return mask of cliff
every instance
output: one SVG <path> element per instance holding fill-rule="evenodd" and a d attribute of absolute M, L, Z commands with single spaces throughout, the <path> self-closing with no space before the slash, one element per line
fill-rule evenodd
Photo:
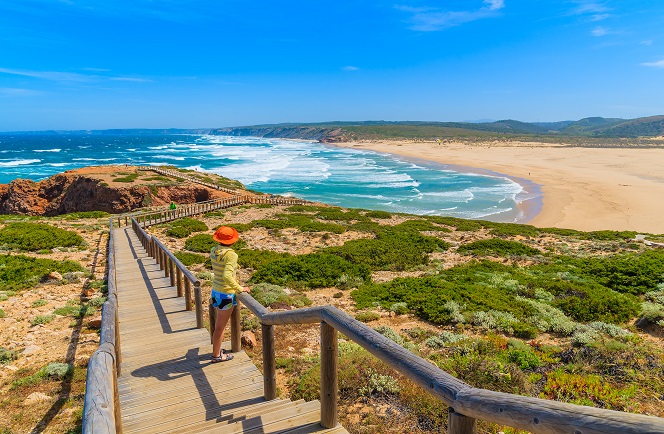
<path fill-rule="evenodd" d="M 52 216 L 74 212 L 93 211 L 105 211 L 111 213 L 119 213 L 128 212 L 142 207 L 168 204 L 172 201 L 181 204 L 207 200 L 228 195 L 195 183 L 186 182 L 169 185 L 138 181 L 129 185 L 113 181 L 108 172 L 92 173 L 89 168 L 56 175 L 39 182 L 22 179 L 17 179 L 8 184 L 0 184 L 0 214 L 12 214 Z"/>
<path fill-rule="evenodd" d="M 340 128 L 333 128 L 309 126 L 281 126 L 277 125 L 271 126 L 258 126 L 238 127 L 222 128 L 210 130 L 210 134 L 218 135 L 237 136 L 246 136 L 270 138 L 295 139 L 318 141 L 327 143 L 347 141 L 347 132 Z"/>

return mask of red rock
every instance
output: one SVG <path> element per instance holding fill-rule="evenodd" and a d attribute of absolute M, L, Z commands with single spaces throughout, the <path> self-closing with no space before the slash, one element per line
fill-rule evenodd
<path fill-rule="evenodd" d="M 98 329 L 101 328 L 101 324 L 102 322 L 101 318 L 95 318 L 88 321 L 88 327 L 90 328 L 94 328 Z"/>
<path fill-rule="evenodd" d="M 241 337 L 241 343 L 243 347 L 249 348 L 253 348 L 257 345 L 256 340 L 256 338 L 253 332 L 249 331 L 243 331 Z"/>

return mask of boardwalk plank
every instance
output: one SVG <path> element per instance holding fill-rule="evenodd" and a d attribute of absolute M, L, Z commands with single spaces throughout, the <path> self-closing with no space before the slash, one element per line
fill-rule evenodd
<path fill-rule="evenodd" d="M 195 328 L 196 320 L 195 312 L 185 310 L 185 302 L 153 259 L 148 257 L 131 228 L 120 228 L 115 234 L 116 266 L 123 374 L 118 380 L 123 431 L 127 433 L 193 433 L 197 432 L 264 433 L 290 432 L 294 434 L 317 433 L 345 433 L 343 428 L 324 429 L 317 423 L 320 419 L 320 404 L 316 401 L 307 403 L 282 400 L 265 401 L 263 397 L 263 376 L 243 350 L 234 354 L 234 360 L 215 364 L 209 362 L 211 347 L 208 330 Z M 224 348 L 230 348 L 229 342 L 224 342 Z"/>

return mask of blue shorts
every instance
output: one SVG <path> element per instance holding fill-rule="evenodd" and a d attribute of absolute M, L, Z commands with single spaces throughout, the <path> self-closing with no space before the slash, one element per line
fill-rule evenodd
<path fill-rule="evenodd" d="M 211 293 L 211 302 L 213 307 L 223 310 L 231 309 L 232 307 L 237 305 L 237 300 L 236 302 L 235 294 L 229 294 L 216 291 L 213 290 Z"/>

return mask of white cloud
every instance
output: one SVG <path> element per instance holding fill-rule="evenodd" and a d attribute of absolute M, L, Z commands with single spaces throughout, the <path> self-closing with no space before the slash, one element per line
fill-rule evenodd
<path fill-rule="evenodd" d="M 22 70 L 7 68 L 0 68 L 0 73 L 15 75 L 26 77 L 36 78 L 53 81 L 68 81 L 81 82 L 90 81 L 90 76 L 82 74 L 66 72 L 48 71 L 40 71 Z"/>
<path fill-rule="evenodd" d="M 359 67 L 348 65 L 350 66 L 344 66 L 342 69 L 345 71 L 355 71 L 359 70 Z"/>
<path fill-rule="evenodd" d="M 659 68 L 664 68 L 664 60 L 658 60 L 660 61 L 640 63 L 643 66 Z"/>
<path fill-rule="evenodd" d="M 72 72 L 50 71 L 43 71 L 25 70 L 9 68 L 4 68 L 0 67 L 0 74 L 6 74 L 39 79 L 50 81 L 63 82 L 74 82 L 81 83 L 107 81 L 105 80 L 116 81 L 139 82 L 150 82 L 153 80 L 137 77 L 132 77 L 114 76 L 94 74 L 85 74 Z M 93 72 L 101 72 L 106 71 L 101 69 L 85 68 Z"/>
<path fill-rule="evenodd" d="M 422 7 L 416 8 L 408 6 L 395 6 L 395 8 L 413 14 L 410 20 L 412 24 L 410 28 L 417 31 L 437 31 L 485 18 L 496 16 L 499 10 L 503 9 L 505 6 L 504 0 L 483 0 L 483 6 L 476 10 L 456 11 L 446 11 L 434 8 L 426 7 Z"/>
<path fill-rule="evenodd" d="M 639 43 L 641 45 L 647 46 L 651 46 L 652 45 L 654 41 L 652 40 L 644 40 Z"/>
<path fill-rule="evenodd" d="M 577 15 L 581 15 L 589 17 L 590 21 L 600 21 L 609 18 L 611 15 L 608 13 L 611 9 L 604 4 L 603 2 L 599 2 L 590 0 L 576 0 L 577 7 L 572 11 L 572 14 Z"/>
<path fill-rule="evenodd" d="M 601 26 L 598 26 L 591 31 L 591 34 L 596 37 L 599 37 L 607 35 L 609 33 L 609 29 L 606 28 Z"/>
<path fill-rule="evenodd" d="M 484 3 L 487 4 L 489 9 L 492 10 L 498 10 L 504 8 L 504 0 L 484 0 Z"/>

